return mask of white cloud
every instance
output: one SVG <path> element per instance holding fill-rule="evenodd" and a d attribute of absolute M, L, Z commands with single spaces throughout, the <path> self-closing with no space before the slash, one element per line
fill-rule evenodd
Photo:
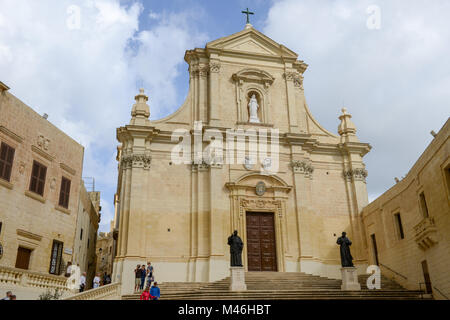
<path fill-rule="evenodd" d="M 426 1 L 355 1 L 347 0 L 326 2 L 309 0 L 298 1 L 286 0 L 274 3 L 269 12 L 264 31 L 270 37 L 299 53 L 299 59 L 305 60 L 309 67 L 305 74 L 305 94 L 313 115 L 327 128 L 335 132 L 339 122 L 337 118 L 344 101 L 358 129 L 357 133 L 361 141 L 371 143 L 374 149 L 364 158 L 369 172 L 368 187 L 370 196 L 379 195 L 394 184 L 394 177 L 400 177 L 406 174 L 431 140 L 430 130 L 438 131 L 449 117 L 449 102 L 450 65 L 448 58 L 450 54 L 450 24 L 447 16 L 450 8 L 450 2 L 442 0 L 431 3 Z M 366 10 L 371 4 L 380 7 L 381 27 L 378 31 L 366 28 L 369 15 Z"/>
<path fill-rule="evenodd" d="M 191 13 L 164 14 L 158 21 L 154 21 L 151 29 L 139 30 L 139 23 L 143 10 L 142 4 L 132 1 L 124 3 L 118 0 L 58 0 L 24 1 L 0 0 L 0 79 L 11 88 L 11 92 L 38 112 L 49 114 L 49 120 L 85 146 L 85 163 L 83 175 L 96 177 L 97 188 L 102 192 L 104 213 L 103 218 L 111 218 L 113 210 L 111 205 L 116 186 L 117 171 L 115 157 L 116 146 L 115 129 L 128 123 L 138 80 L 142 79 L 153 104 L 152 115 L 167 114 L 167 109 L 175 109 L 177 100 L 174 83 L 180 68 L 184 66 L 184 51 L 205 37 L 192 28 L 188 20 L 195 21 L 196 16 Z M 75 23 L 73 5 L 78 6 L 80 14 L 79 29 Z M 103 219 L 102 228 L 106 225 Z"/>
<path fill-rule="evenodd" d="M 149 18 L 152 19 L 156 20 L 160 19 L 160 14 L 159 14 L 155 12 L 151 11 L 148 15 Z"/>
<path fill-rule="evenodd" d="M 138 78 L 142 80 L 145 87 L 150 88 L 149 98 L 151 107 L 151 119 L 157 119 L 166 116 L 180 107 L 181 102 L 178 96 L 179 91 L 174 82 L 180 73 L 179 63 L 183 60 L 185 51 L 196 46 L 203 46 L 207 38 L 204 33 L 192 32 L 187 32 L 191 26 L 192 21 L 200 18 L 199 14 L 189 11 L 177 14 L 162 14 L 159 18 L 159 22 L 157 26 L 150 30 L 145 30 L 139 33 L 135 39 L 139 49 L 137 53 L 133 58 L 131 64 Z M 186 68 L 182 70 L 187 73 L 187 64 L 183 64 Z"/>

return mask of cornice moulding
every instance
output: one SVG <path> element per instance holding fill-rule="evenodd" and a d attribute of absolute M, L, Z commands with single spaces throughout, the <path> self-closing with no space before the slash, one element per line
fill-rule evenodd
<path fill-rule="evenodd" d="M 60 167 L 67 172 L 73 176 L 77 175 L 76 174 L 76 170 L 74 169 L 73 169 L 67 165 L 63 164 L 65 163 L 60 163 Z"/>
<path fill-rule="evenodd" d="M 1 125 L 0 128 L 0 132 L 4 134 L 14 140 L 19 143 L 22 143 L 24 139 L 25 138 L 23 138 L 11 131 L 5 127 Z"/>
<path fill-rule="evenodd" d="M 37 147 L 33 145 L 32 144 L 31 149 L 32 151 L 38 154 L 44 158 L 51 162 L 55 159 L 55 157 L 42 150 Z"/>
<path fill-rule="evenodd" d="M 340 143 L 336 146 L 342 150 L 344 150 L 351 153 L 358 153 L 362 156 L 366 155 L 372 148 L 370 144 L 366 143 L 346 142 L 344 143 Z"/>
<path fill-rule="evenodd" d="M 41 241 L 42 237 L 42 236 L 27 231 L 22 229 L 17 229 L 16 231 L 17 235 L 30 239 L 34 240 Z"/>

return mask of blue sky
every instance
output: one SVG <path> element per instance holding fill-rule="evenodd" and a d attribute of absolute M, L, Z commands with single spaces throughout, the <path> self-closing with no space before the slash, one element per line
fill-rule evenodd
<path fill-rule="evenodd" d="M 199 1 L 39 0 L 0 0 L 0 80 L 11 87 L 11 92 L 38 112 L 49 114 L 49 120 L 85 146 L 84 176 L 95 176 L 97 189 L 102 192 L 103 213 L 101 231 L 109 230 L 109 222 L 113 216 L 113 201 L 117 174 L 115 129 L 128 123 L 133 99 L 141 85 L 150 97 L 151 119 L 161 118 L 176 110 L 185 99 L 188 88 L 187 64 L 183 60 L 185 50 L 204 46 L 206 42 L 243 30 L 246 17 L 240 12 L 247 7 L 256 14 L 250 18 L 255 28 L 296 52 L 309 66 L 304 76 L 305 95 L 312 113 L 325 128 L 336 134 L 343 103 L 352 115 L 361 141 L 371 143 L 374 149 L 364 158 L 369 174 L 367 185 L 370 199 L 374 199 L 394 184 L 394 178 L 405 175 L 432 139 L 431 130 L 438 131 L 449 117 L 450 59 L 450 21 L 447 17 L 450 7 L 450 2 L 445 0 L 425 1 L 352 0 L 328 1 L 303 0 L 257 1 Z M 372 14 L 369 8 L 374 5 L 380 10 L 380 29 L 369 28 L 366 23 Z M 73 24 L 73 7 L 80 9 L 80 25 Z"/>

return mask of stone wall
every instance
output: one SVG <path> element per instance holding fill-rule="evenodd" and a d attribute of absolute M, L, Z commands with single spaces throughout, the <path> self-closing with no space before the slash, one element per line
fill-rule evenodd
<path fill-rule="evenodd" d="M 19 246 L 32 250 L 30 260 L 29 269 L 36 272 L 49 273 L 50 261 L 53 240 L 63 241 L 62 268 L 63 272 L 66 263 L 72 259 L 74 239 L 77 220 L 78 206 L 84 151 L 83 147 L 7 91 L 0 91 L 0 141 L 5 143 L 16 149 L 15 153 L 10 182 L 0 179 L 0 221 L 2 225 L 0 240 L 4 250 L 3 255 L 0 259 L 0 266 L 15 267 L 17 254 Z M 29 191 L 31 172 L 34 160 L 46 166 L 47 171 L 43 196 L 38 195 Z M 69 205 L 67 209 L 58 205 L 62 176 L 71 181 Z"/>
<path fill-rule="evenodd" d="M 99 192 L 87 192 L 83 182 L 81 183 L 77 223 L 75 235 L 74 254 L 72 263 L 80 266 L 80 273 L 86 272 L 86 288 L 91 288 L 93 279 L 95 275 L 97 263 L 96 248 L 97 233 L 98 231 L 100 219 L 99 206 L 98 207 L 99 201 L 93 201 L 91 194 L 98 195 L 98 199 L 100 199 Z M 81 237 L 81 232 L 83 233 Z"/>
<path fill-rule="evenodd" d="M 362 213 L 370 263 L 375 265 L 375 257 L 371 235 L 375 234 L 378 253 L 378 259 L 381 266 L 381 270 L 386 276 L 395 277 L 398 282 L 411 289 L 419 288 L 419 282 L 423 289 L 425 281 L 422 266 L 422 261 L 426 260 L 435 297 L 442 298 L 441 292 L 450 298 L 450 237 L 450 143 L 449 139 L 450 127 L 450 120 L 448 120 L 405 177 L 364 209 Z M 405 238 L 401 239 L 401 233 L 394 215 L 399 213 Z M 421 205 L 420 195 L 422 191 L 425 196 L 428 212 L 428 217 Z"/>

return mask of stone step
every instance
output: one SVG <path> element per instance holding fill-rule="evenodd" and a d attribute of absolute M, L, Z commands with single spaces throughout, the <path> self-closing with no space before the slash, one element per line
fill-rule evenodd
<path fill-rule="evenodd" d="M 326 291 L 283 292 L 250 292 L 248 291 L 243 293 L 232 293 L 218 292 L 209 294 L 207 293 L 185 294 L 164 295 L 160 298 L 163 300 L 217 300 L 240 299 L 268 300 L 289 299 L 372 299 L 403 299 L 401 300 L 410 299 L 415 300 L 420 299 L 420 292 L 378 292 L 356 291 L 352 292 L 350 291 L 346 292 L 338 291 L 334 292 Z M 124 296 L 123 299 L 130 300 L 139 300 L 138 294 L 133 296 Z"/>
<path fill-rule="evenodd" d="M 381 290 L 368 290 L 366 284 L 369 275 L 362 275 L 358 277 L 362 291 L 340 291 L 341 280 L 334 279 L 307 274 L 299 272 L 285 273 L 273 272 L 248 272 L 245 274 L 248 291 L 242 292 L 232 292 L 229 290 L 230 282 L 230 277 L 211 283 L 199 282 L 168 282 L 160 284 L 162 299 L 167 300 L 181 299 L 192 300 L 203 300 L 208 299 L 215 300 L 238 299 L 260 299 L 269 300 L 278 299 L 282 300 L 303 299 L 388 299 L 392 300 L 399 299 L 421 299 L 421 292 L 417 291 L 408 291 L 395 282 L 382 276 L 381 279 Z M 139 299 L 139 294 L 123 296 L 123 299 Z"/>

